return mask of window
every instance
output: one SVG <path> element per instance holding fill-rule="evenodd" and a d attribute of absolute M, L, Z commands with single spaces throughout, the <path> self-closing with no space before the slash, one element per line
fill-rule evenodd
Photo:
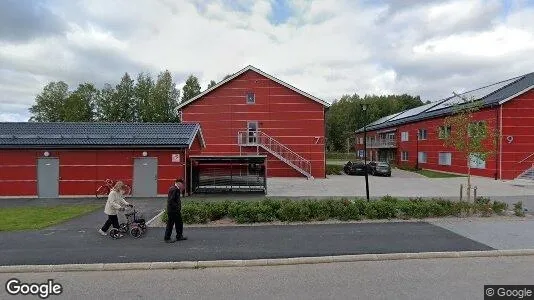
<path fill-rule="evenodd" d="M 401 154 L 401 161 L 408 161 L 408 152 L 406 151 L 402 151 Z"/>
<path fill-rule="evenodd" d="M 443 139 L 449 137 L 451 133 L 451 127 L 449 126 L 440 126 L 439 129 L 439 134 L 438 132 L 439 139 Z"/>
<path fill-rule="evenodd" d="M 409 139 L 409 133 L 407 132 L 401 132 L 401 141 L 408 141 Z"/>
<path fill-rule="evenodd" d="M 364 156 L 364 150 L 358 150 L 358 157 L 363 158 Z"/>
<path fill-rule="evenodd" d="M 480 159 L 477 155 L 471 154 L 470 157 L 470 167 L 472 168 L 481 169 L 485 169 L 485 160 Z"/>
<path fill-rule="evenodd" d="M 421 163 L 427 163 L 427 153 L 425 152 L 419 152 L 418 155 L 418 162 Z"/>
<path fill-rule="evenodd" d="M 418 139 L 421 140 L 426 140 L 427 138 L 427 130 L 425 129 L 419 129 L 418 132 Z"/>
<path fill-rule="evenodd" d="M 452 157 L 451 153 L 439 153 L 439 165 L 451 165 L 452 163 Z"/>
<path fill-rule="evenodd" d="M 487 129 L 485 126 L 485 122 L 483 121 L 476 121 L 478 122 L 473 122 L 469 124 L 468 131 L 468 136 L 472 138 L 473 134 L 482 135 L 483 137 L 487 134 L 485 134 L 485 130 Z"/>
<path fill-rule="evenodd" d="M 255 94 L 252 92 L 248 92 L 246 95 L 246 100 L 247 104 L 254 104 L 255 102 Z"/>
<path fill-rule="evenodd" d="M 360 137 L 359 139 L 359 143 L 363 145 L 364 143 L 363 137 Z"/>

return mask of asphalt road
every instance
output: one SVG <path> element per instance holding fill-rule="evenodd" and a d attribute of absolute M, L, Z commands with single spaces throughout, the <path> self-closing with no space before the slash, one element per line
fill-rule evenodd
<path fill-rule="evenodd" d="M 191 270 L 114 271 L 23 274 L 0 274 L 0 299 L 39 299 L 35 297 L 15 297 L 7 295 L 4 285 L 7 280 L 14 277 L 28 283 L 36 282 L 41 283 L 51 279 L 63 286 L 63 295 L 50 297 L 49 299 L 254 299 L 399 299 L 484 299 L 483 285 L 488 284 L 533 284 L 534 272 L 534 257 L 503 257 L 385 261 L 263 267 L 229 268 L 214 268 Z"/>
<path fill-rule="evenodd" d="M 396 253 L 442 251 L 489 250 L 493 248 L 461 236 L 443 228 L 423 222 L 401 222 L 397 223 L 384 223 L 262 226 L 201 228 L 186 228 L 184 233 L 190 240 L 169 244 L 163 242 L 164 228 L 150 228 L 144 237 L 137 240 L 127 236 L 119 240 L 114 240 L 98 235 L 96 228 L 84 229 L 53 229 L 29 232 L 8 232 L 0 233 L 0 265 L 41 264 L 137 262 L 211 260 L 275 258 L 376 253 Z"/>

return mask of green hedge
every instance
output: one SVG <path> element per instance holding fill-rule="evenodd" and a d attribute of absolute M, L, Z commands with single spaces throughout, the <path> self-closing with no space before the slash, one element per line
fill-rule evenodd
<path fill-rule="evenodd" d="M 326 167 L 326 174 L 329 175 L 341 175 L 343 170 L 344 165 L 327 164 Z"/>
<path fill-rule="evenodd" d="M 326 159 L 337 160 L 355 160 L 357 157 L 355 152 L 347 153 L 341 153 L 331 152 L 327 152 L 326 155 Z"/>
<path fill-rule="evenodd" d="M 334 219 L 345 221 L 350 220 L 373 219 L 404 219 L 452 216 L 462 216 L 476 214 L 483 216 L 490 216 L 494 214 L 503 214 L 508 207 L 506 203 L 479 197 L 474 203 L 462 202 L 438 199 L 428 199 L 416 198 L 405 200 L 400 200 L 394 197 L 386 196 L 379 200 L 369 202 L 362 199 L 316 200 L 278 200 L 268 199 L 260 201 L 188 202 L 184 203 L 182 209 L 182 216 L 185 224 L 197 224 L 206 223 L 228 217 L 238 223 L 249 223 L 279 221 L 286 222 L 296 222 L 319 221 Z M 167 223 L 167 216 L 165 212 L 162 216 L 162 221 Z"/>

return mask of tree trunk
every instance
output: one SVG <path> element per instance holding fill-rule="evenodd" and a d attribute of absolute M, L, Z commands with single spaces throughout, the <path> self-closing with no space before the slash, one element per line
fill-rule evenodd
<path fill-rule="evenodd" d="M 467 188 L 467 202 L 470 203 L 471 197 L 471 175 L 470 170 L 471 172 L 470 161 L 468 157 L 468 165 Z"/>

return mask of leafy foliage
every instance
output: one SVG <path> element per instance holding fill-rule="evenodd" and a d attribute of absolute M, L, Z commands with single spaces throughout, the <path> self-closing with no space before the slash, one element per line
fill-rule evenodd
<path fill-rule="evenodd" d="M 201 87 L 199 83 L 198 78 L 193 75 L 190 75 L 186 81 L 186 82 L 183 88 L 182 102 L 184 102 L 192 98 L 201 93 Z"/>
<path fill-rule="evenodd" d="M 444 146 L 453 148 L 458 152 L 462 154 L 467 161 L 467 198 L 469 202 L 471 198 L 471 160 L 477 160 L 484 161 L 490 156 L 495 153 L 498 133 L 490 129 L 489 125 L 484 121 L 475 120 L 475 113 L 479 111 L 482 105 L 482 101 L 471 98 L 469 99 L 458 95 L 463 101 L 459 104 L 455 104 L 454 109 L 454 114 L 445 118 L 443 124 L 445 128 L 450 127 L 450 133 L 443 137 Z"/>
<path fill-rule="evenodd" d="M 196 201 L 183 203 L 182 216 L 185 224 L 205 223 L 218 220 L 226 217 L 234 220 L 238 223 L 273 222 L 271 221 L 294 222 L 321 221 L 331 219 L 337 219 L 342 221 L 368 219 L 391 219 L 395 218 L 406 219 L 416 218 L 421 219 L 430 217 L 459 216 L 469 215 L 472 210 L 483 216 L 489 216 L 495 213 L 503 214 L 507 207 L 506 203 L 483 199 L 475 203 L 462 202 L 439 199 L 425 199 L 419 198 L 403 200 L 389 196 L 386 196 L 379 200 L 369 202 L 362 199 L 316 200 L 278 200 L 268 199 L 261 201 L 216 201 L 210 202 Z M 167 216 L 165 212 L 162 216 L 162 222 L 167 222 Z"/>
<path fill-rule="evenodd" d="M 365 125 L 386 116 L 408 109 L 410 109 L 425 104 L 421 101 L 419 96 L 414 97 L 406 94 L 400 95 L 389 95 L 383 96 L 367 95 L 362 98 L 355 93 L 354 95 L 344 95 L 338 100 L 333 102 L 326 115 L 327 149 L 333 152 L 349 152 L 354 144 L 354 132 Z M 364 103 L 368 106 L 367 110 L 365 114 L 361 108 Z"/>

